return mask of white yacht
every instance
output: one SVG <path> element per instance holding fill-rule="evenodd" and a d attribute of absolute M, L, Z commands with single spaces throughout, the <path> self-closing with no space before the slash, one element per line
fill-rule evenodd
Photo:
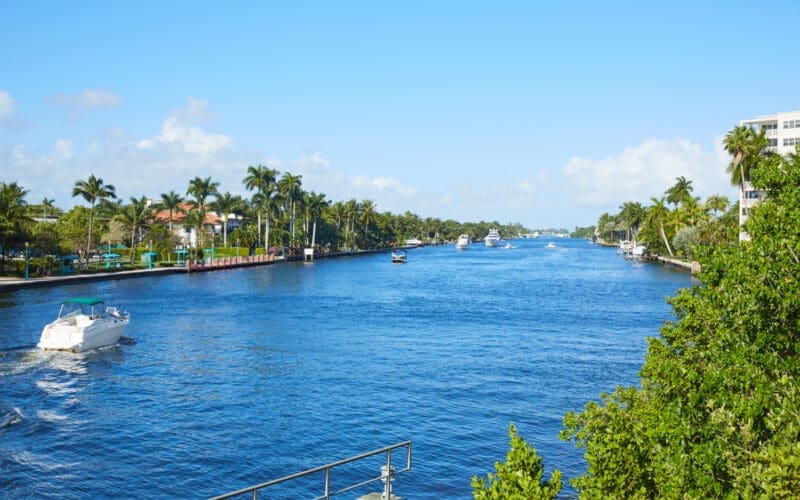
<path fill-rule="evenodd" d="M 37 347 L 48 350 L 63 350 L 75 352 L 80 352 L 95 348 L 114 344 L 119 340 L 130 320 L 130 315 L 126 312 L 118 311 L 116 307 L 104 307 L 103 301 L 95 298 L 72 298 L 63 302 L 56 320 L 46 325 L 43 330 Z"/>
<path fill-rule="evenodd" d="M 490 229 L 490 231 L 484 239 L 486 247 L 498 247 L 501 241 L 501 237 L 498 230 L 494 229 Z"/>
<path fill-rule="evenodd" d="M 405 241 L 405 246 L 410 247 L 418 247 L 423 245 L 422 241 L 416 238 L 410 238 L 406 240 Z"/>
<path fill-rule="evenodd" d="M 461 234 L 458 238 L 458 239 L 455 246 L 457 250 L 463 250 L 468 248 L 471 243 L 470 235 L 466 234 Z"/>

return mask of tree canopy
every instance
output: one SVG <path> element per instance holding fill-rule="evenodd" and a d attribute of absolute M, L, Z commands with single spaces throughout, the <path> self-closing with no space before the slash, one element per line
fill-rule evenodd
<path fill-rule="evenodd" d="M 800 492 L 800 261 L 800 218 L 796 217 L 800 199 L 800 162 L 795 154 L 787 158 L 763 157 L 751 171 L 754 185 L 769 192 L 768 198 L 753 210 L 746 226 L 752 241 L 706 247 L 701 258 L 700 285 L 680 291 L 671 301 L 677 320 L 665 324 L 659 337 L 648 338 L 648 352 L 640 374 L 640 387 L 620 387 L 597 402 L 589 402 L 580 413 L 568 413 L 562 437 L 583 446 L 589 466 L 586 474 L 571 481 L 583 498 L 671 497 L 740 497 L 789 498 Z"/>

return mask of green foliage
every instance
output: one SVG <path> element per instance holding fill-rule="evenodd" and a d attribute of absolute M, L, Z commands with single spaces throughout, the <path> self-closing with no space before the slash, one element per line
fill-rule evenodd
<path fill-rule="evenodd" d="M 664 325 L 660 337 L 648 339 L 648 352 L 640 374 L 640 388 L 620 388 L 585 406 L 582 412 L 565 415 L 563 436 L 585 449 L 588 473 L 571 481 L 583 498 L 665 497 L 670 498 L 742 497 L 793 498 L 800 488 L 800 294 L 800 161 L 794 156 L 785 160 L 767 156 L 751 171 L 754 185 L 770 190 L 768 199 L 752 210 L 747 226 L 752 241 L 744 244 L 721 244 L 701 248 L 701 285 L 680 291 L 671 301 L 677 320 Z"/>
<path fill-rule="evenodd" d="M 483 500 L 496 499 L 554 499 L 562 488 L 561 473 L 558 469 L 553 471 L 548 481 L 543 480 L 544 467 L 542 459 L 534 448 L 529 445 L 522 437 L 518 436 L 514 425 L 510 423 L 509 430 L 510 443 L 511 449 L 507 454 L 505 463 L 495 462 L 496 474 L 488 473 L 487 479 L 474 476 L 471 483 L 474 498 Z"/>
<path fill-rule="evenodd" d="M 697 243 L 698 227 L 694 226 L 688 226 L 680 229 L 672 239 L 672 245 L 674 250 L 681 252 L 688 257 L 692 257 L 692 249 Z"/>
<path fill-rule="evenodd" d="M 86 229 L 89 224 L 89 209 L 81 206 L 76 206 L 58 219 L 55 225 L 59 236 L 59 244 L 63 253 L 68 254 L 72 253 L 77 254 L 82 253 L 86 243 Z"/>
<path fill-rule="evenodd" d="M 43 254 L 50 255 L 60 255 L 59 236 L 55 224 L 47 222 L 41 222 L 33 225 L 31 229 L 31 247 L 36 249 Z"/>
<path fill-rule="evenodd" d="M 570 238 L 595 238 L 595 226 L 581 227 L 576 226 L 574 231 L 570 233 Z"/>

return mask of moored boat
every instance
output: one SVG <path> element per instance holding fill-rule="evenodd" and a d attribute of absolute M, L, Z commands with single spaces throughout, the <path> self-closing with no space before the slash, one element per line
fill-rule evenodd
<path fill-rule="evenodd" d="M 410 238 L 405 240 L 405 246 L 410 247 L 418 247 L 423 245 L 423 242 L 417 238 Z"/>
<path fill-rule="evenodd" d="M 486 237 L 484 239 L 486 247 L 498 247 L 501 241 L 501 237 L 498 230 L 494 229 L 490 229 Z"/>
<path fill-rule="evenodd" d="M 48 350 L 63 350 L 75 352 L 80 352 L 95 348 L 114 344 L 119 340 L 130 320 L 130 315 L 126 312 L 119 311 L 116 307 L 105 307 L 102 300 L 94 298 L 73 298 L 64 301 L 55 320 L 44 327 L 37 347 Z"/>

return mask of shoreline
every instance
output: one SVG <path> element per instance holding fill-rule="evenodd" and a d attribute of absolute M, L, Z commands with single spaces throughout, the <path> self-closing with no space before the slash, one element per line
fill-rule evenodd
<path fill-rule="evenodd" d="M 692 275 L 696 275 L 701 269 L 701 264 L 696 261 L 685 261 L 673 258 L 662 256 L 658 256 L 657 261 L 663 264 L 679 267 L 684 269 L 690 271 Z"/>
<path fill-rule="evenodd" d="M 701 264 L 696 261 L 687 261 L 671 257 L 660 255 L 654 257 L 656 258 L 651 257 L 647 260 L 652 262 L 654 261 L 664 265 L 669 265 L 681 268 L 689 271 L 693 276 L 700 272 L 701 268 Z M 612 243 L 601 240 L 597 240 L 596 243 L 600 246 L 607 248 L 619 247 L 619 243 Z"/>
<path fill-rule="evenodd" d="M 304 261 L 304 255 L 298 255 L 289 258 L 281 257 L 267 259 L 263 256 L 241 257 L 233 257 L 218 259 L 209 265 L 195 264 L 178 267 L 158 267 L 151 269 L 140 269 L 55 276 L 38 277 L 27 280 L 23 278 L 0 277 L 0 293 L 19 289 L 55 286 L 82 282 L 105 281 L 119 279 L 129 279 L 150 276 L 157 276 L 171 274 L 188 274 L 271 265 L 276 263 Z M 400 248 L 404 249 L 409 247 L 397 247 L 369 250 L 355 250 L 324 254 L 316 254 L 312 260 L 349 256 L 367 255 L 377 253 L 387 253 Z"/>

